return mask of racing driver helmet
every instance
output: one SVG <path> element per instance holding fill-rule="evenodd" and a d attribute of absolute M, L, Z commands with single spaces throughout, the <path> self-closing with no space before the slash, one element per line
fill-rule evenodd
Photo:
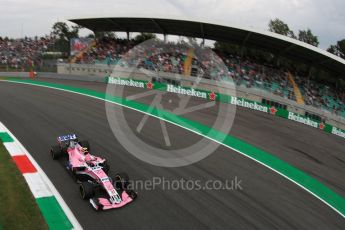
<path fill-rule="evenodd" d="M 85 155 L 89 153 L 88 150 L 88 148 L 84 147 L 82 147 L 81 152 Z"/>

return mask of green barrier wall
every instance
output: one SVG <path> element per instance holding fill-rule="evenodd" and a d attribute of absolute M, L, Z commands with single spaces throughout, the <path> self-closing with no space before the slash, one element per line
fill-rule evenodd
<path fill-rule="evenodd" d="M 295 121 L 305 125 L 320 129 L 326 132 L 345 138 L 345 130 L 335 127 L 329 124 L 317 121 L 296 113 L 291 112 L 287 110 L 273 107 L 260 103 L 246 99 L 217 93 L 204 90 L 197 89 L 193 89 L 188 87 L 184 87 L 171 85 L 164 83 L 154 83 L 142 80 L 138 80 L 127 78 L 117 78 L 105 76 L 105 82 L 109 84 L 114 84 L 135 87 L 165 91 L 173 93 L 181 94 L 203 98 L 207 100 L 213 100 L 221 102 L 235 105 L 251 109 L 262 112 L 269 113 L 272 115 Z"/>

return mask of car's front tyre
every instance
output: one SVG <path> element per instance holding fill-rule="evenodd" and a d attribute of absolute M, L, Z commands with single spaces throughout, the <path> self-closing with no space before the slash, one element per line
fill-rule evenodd
<path fill-rule="evenodd" d="M 81 197 L 85 200 L 88 199 L 92 198 L 94 195 L 94 189 L 93 185 L 87 182 L 81 182 L 79 188 Z"/>
<path fill-rule="evenodd" d="M 124 172 L 119 172 L 121 173 L 117 173 L 114 177 L 113 182 L 114 182 L 114 186 L 116 189 L 125 190 L 126 190 L 129 184 L 129 178 L 128 174 Z"/>

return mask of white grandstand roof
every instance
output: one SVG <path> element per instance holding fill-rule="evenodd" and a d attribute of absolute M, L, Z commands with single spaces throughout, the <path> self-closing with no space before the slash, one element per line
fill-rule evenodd
<path fill-rule="evenodd" d="M 178 18 L 171 18 L 133 17 L 97 17 L 93 18 L 89 18 L 71 19 L 70 21 L 89 29 L 93 31 L 107 31 L 130 32 L 145 32 L 202 38 L 211 40 L 227 42 L 265 50 L 281 56 L 305 63 L 305 64 L 321 68 L 331 72 L 337 76 L 345 77 L 345 60 L 326 51 L 300 41 L 278 34 L 267 31 L 261 31 L 250 28 L 235 27 L 223 24 Z"/>

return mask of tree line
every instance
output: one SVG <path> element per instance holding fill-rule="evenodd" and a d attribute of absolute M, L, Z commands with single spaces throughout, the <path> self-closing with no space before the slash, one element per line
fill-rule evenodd
<path fill-rule="evenodd" d="M 299 30 L 296 35 L 293 30 L 291 30 L 287 23 L 278 18 L 270 20 L 268 24 L 268 30 L 272 32 L 286 36 L 295 39 L 297 39 L 308 44 L 318 47 L 319 43 L 318 36 L 314 35 L 312 31 L 308 28 L 304 30 Z M 68 53 L 69 51 L 69 43 L 72 38 L 78 37 L 79 30 L 83 27 L 77 26 L 73 26 L 69 27 L 66 23 L 62 22 L 56 22 L 52 28 L 51 34 L 57 38 L 55 48 L 56 50 Z M 344 59 L 345 59 L 345 39 L 341 39 L 334 44 L 329 46 L 327 50 L 329 52 Z M 95 33 L 88 35 L 88 37 L 99 38 L 104 37 L 115 38 L 116 36 L 114 32 L 95 32 Z M 157 37 L 153 34 L 149 33 L 141 33 L 133 39 L 139 43 L 148 39 Z M 220 49 L 218 42 L 218 47 Z"/>
<path fill-rule="evenodd" d="M 67 23 L 63 22 L 57 22 L 52 26 L 51 35 L 55 37 L 56 41 L 54 46 L 52 48 L 51 46 L 51 51 L 58 51 L 63 52 L 68 54 L 70 51 L 70 42 L 72 38 L 78 38 L 79 36 L 79 32 L 82 27 L 78 25 L 76 25 L 68 26 Z M 86 37 L 99 39 L 105 37 L 109 38 L 116 39 L 116 34 L 113 32 L 101 31 L 97 31 L 88 35 Z M 133 39 L 135 43 L 140 43 L 144 41 L 152 38 L 156 38 L 156 35 L 151 33 L 140 33 Z"/>
<path fill-rule="evenodd" d="M 310 66 L 304 63 L 301 63 L 270 52 L 266 50 L 261 50 L 250 47 L 244 47 L 239 44 L 234 44 L 223 42 L 214 42 L 214 50 L 226 55 L 234 55 L 251 59 L 259 63 L 271 65 L 280 68 L 296 72 L 304 76 L 309 76 L 310 78 L 320 82 L 330 83 L 336 86 L 345 87 L 345 81 L 338 78 L 331 77 L 330 73 L 316 66 Z M 299 40 L 317 47 L 319 43 L 318 37 L 314 35 L 310 29 L 302 30 L 298 31 L 297 35 L 291 30 L 287 24 L 280 19 L 276 18 L 277 19 L 271 19 L 268 24 L 268 30 L 291 38 Z M 64 52 L 68 55 L 70 49 L 69 45 L 72 38 L 79 37 L 80 26 L 69 26 L 63 22 L 58 22 L 53 25 L 51 33 L 56 39 L 56 43 L 53 48 L 57 51 Z M 345 39 L 339 41 L 335 44 L 330 46 L 326 51 L 333 53 L 333 54 L 345 59 Z M 144 41 L 152 38 L 156 38 L 156 34 L 146 33 L 139 33 L 132 41 L 137 44 Z M 88 35 L 88 37 L 95 38 L 99 38 L 106 37 L 115 39 L 117 35 L 113 32 L 95 32 Z"/>
<path fill-rule="evenodd" d="M 287 24 L 278 18 L 274 18 L 276 19 L 271 19 L 268 25 L 268 27 L 269 31 L 286 36 L 292 38 L 297 39 L 308 44 L 318 47 L 319 43 L 318 37 L 314 35 L 310 29 L 309 28 L 305 30 L 300 30 L 298 31 L 298 35 L 295 35 L 293 31 L 289 28 L 288 24 Z M 345 39 L 344 39 L 337 41 L 335 45 L 330 45 L 327 50 L 329 52 L 344 59 L 345 59 Z"/>

